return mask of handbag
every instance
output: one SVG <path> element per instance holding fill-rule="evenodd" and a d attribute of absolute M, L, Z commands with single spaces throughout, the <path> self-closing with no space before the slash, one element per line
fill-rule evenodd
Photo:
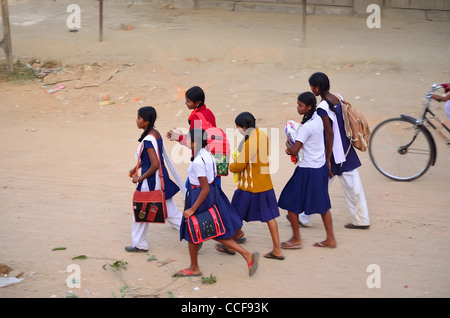
<path fill-rule="evenodd" d="M 133 210 L 134 218 L 136 223 L 165 223 L 165 219 L 167 218 L 167 210 L 164 189 L 164 185 L 163 172 L 161 166 L 160 154 L 158 154 L 159 168 L 159 174 L 161 182 L 161 189 L 150 191 L 141 191 L 135 190 L 133 197 Z M 143 143 L 139 152 L 138 161 L 135 173 L 137 175 L 140 164 L 141 155 L 143 148 Z"/>
<path fill-rule="evenodd" d="M 213 181 L 214 185 L 214 204 L 209 209 L 195 213 L 186 219 L 188 229 L 192 243 L 197 244 L 205 241 L 222 235 L 226 233 L 226 229 L 225 228 L 219 211 L 216 204 L 216 188 L 217 186 L 215 181 Z M 188 194 L 186 193 L 186 199 Z"/>
<path fill-rule="evenodd" d="M 187 224 L 191 239 L 192 243 L 197 244 L 205 241 L 219 236 L 225 234 L 226 231 L 224 226 L 218 209 L 215 204 L 207 210 L 200 212 L 194 214 L 187 219 Z"/>

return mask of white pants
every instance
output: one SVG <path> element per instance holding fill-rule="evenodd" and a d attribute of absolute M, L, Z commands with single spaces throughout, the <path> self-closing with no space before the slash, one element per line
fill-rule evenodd
<path fill-rule="evenodd" d="M 444 108 L 448 121 L 450 121 L 450 100 L 446 102 L 444 106 Z"/>
<path fill-rule="evenodd" d="M 338 176 L 341 183 L 348 206 L 350 212 L 352 216 L 352 224 L 359 226 L 363 226 L 370 225 L 368 208 L 361 180 L 357 169 L 348 172 L 344 172 L 343 174 Z M 299 216 L 302 224 L 306 226 L 311 226 L 312 222 L 312 215 L 307 215 L 302 212 Z M 329 188 L 335 178 L 335 176 L 329 180 Z"/>
<path fill-rule="evenodd" d="M 132 242 L 132 246 L 141 249 L 148 250 L 147 234 L 149 226 L 149 223 L 136 223 L 133 216 L 132 228 L 131 232 Z M 182 219 L 182 213 L 178 210 L 173 198 L 169 198 L 171 199 L 166 199 L 167 215 L 166 221 L 176 229 L 179 230 Z"/>

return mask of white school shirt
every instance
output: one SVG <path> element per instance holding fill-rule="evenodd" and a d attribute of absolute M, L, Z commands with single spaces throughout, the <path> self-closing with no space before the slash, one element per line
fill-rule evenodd
<path fill-rule="evenodd" d="M 315 112 L 310 120 L 309 120 L 300 127 L 297 134 L 296 141 L 302 142 L 303 146 L 303 159 L 296 164 L 300 167 L 307 168 L 321 168 L 325 164 L 326 160 L 325 154 L 324 135 L 323 131 L 324 129 L 322 120 L 320 116 Z"/>
<path fill-rule="evenodd" d="M 334 135 L 332 150 L 332 154 L 336 163 L 338 164 L 342 163 L 346 161 L 345 153 L 342 145 L 342 141 L 339 128 L 338 121 L 336 114 L 330 109 L 328 103 L 324 100 L 319 103 L 317 107 L 323 109 L 327 112 L 328 116 L 332 121 L 332 128 Z M 342 100 L 343 100 L 342 96 L 338 95 Z"/>
<path fill-rule="evenodd" d="M 213 157 L 211 153 L 204 148 L 202 148 L 194 159 L 190 164 L 188 170 L 188 176 L 190 184 L 195 185 L 200 185 L 198 178 L 201 177 L 207 177 L 208 183 L 212 183 L 215 178 L 215 162 Z"/>

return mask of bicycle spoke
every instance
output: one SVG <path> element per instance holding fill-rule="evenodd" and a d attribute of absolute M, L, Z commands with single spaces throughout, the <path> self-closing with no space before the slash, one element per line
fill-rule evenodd
<path fill-rule="evenodd" d="M 408 153 L 411 154 L 425 155 L 428 156 L 430 155 L 430 151 L 423 149 L 416 149 L 408 148 Z"/>

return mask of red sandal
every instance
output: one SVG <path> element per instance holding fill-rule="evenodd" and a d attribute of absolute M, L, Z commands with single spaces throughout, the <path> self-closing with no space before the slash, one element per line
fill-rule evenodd
<path fill-rule="evenodd" d="M 249 276 L 253 276 L 255 274 L 258 267 L 259 252 L 253 252 L 252 258 L 250 262 L 248 263 L 249 275 Z"/>

